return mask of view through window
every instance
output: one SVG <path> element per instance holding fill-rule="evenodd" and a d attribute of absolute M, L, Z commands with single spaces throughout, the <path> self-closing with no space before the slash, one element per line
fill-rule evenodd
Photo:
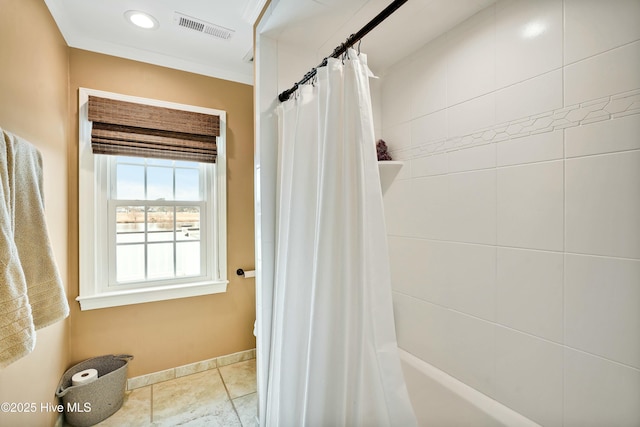
<path fill-rule="evenodd" d="M 203 197 L 203 165 L 192 162 L 117 156 L 111 161 L 115 184 L 111 187 L 113 194 L 110 211 L 114 212 L 115 236 L 116 284 L 201 275 L 203 268 L 202 257 L 205 234 L 201 234 L 201 217 L 205 208 Z"/>

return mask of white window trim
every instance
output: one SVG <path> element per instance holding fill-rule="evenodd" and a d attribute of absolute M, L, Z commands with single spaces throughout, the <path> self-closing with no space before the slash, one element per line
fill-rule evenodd
<path fill-rule="evenodd" d="M 226 291 L 227 285 L 226 181 L 226 111 L 130 96 L 84 88 L 79 88 L 79 260 L 80 274 L 79 295 L 76 299 L 80 304 L 81 310 L 87 310 L 220 293 Z M 150 286 L 133 289 L 108 290 L 108 278 L 95 265 L 108 258 L 108 244 L 104 241 L 107 233 L 100 229 L 100 224 L 107 225 L 107 211 L 99 208 L 98 200 L 106 200 L 108 180 L 103 178 L 108 171 L 108 162 L 100 159 L 101 155 L 94 155 L 91 149 L 91 125 L 88 119 L 88 99 L 90 95 L 124 101 L 215 115 L 220 117 L 220 134 L 217 138 L 216 184 L 211 186 L 215 202 L 213 206 L 216 210 L 210 234 L 217 244 L 215 258 L 210 264 L 215 267 L 207 280 L 191 282 L 186 284 L 172 284 L 160 286 Z"/>

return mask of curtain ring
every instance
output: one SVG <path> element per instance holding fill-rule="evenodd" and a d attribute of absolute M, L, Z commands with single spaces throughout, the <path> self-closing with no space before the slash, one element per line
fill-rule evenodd
<path fill-rule="evenodd" d="M 361 52 L 361 47 L 362 39 L 360 39 L 358 43 L 357 51 L 357 55 L 360 56 Z"/>

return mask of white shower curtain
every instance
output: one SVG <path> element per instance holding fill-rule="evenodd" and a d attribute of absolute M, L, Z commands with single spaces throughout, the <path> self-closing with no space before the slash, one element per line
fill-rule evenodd
<path fill-rule="evenodd" d="M 279 139 L 276 262 L 272 334 L 264 425 L 273 427 L 412 426 L 416 423 L 406 389 L 397 352 L 392 306 L 390 277 L 382 199 L 377 162 L 369 85 L 370 72 L 364 55 L 359 56 L 350 49 L 348 60 L 330 59 L 327 66 L 318 69 L 316 84 L 302 86 L 295 98 L 279 106 Z"/>

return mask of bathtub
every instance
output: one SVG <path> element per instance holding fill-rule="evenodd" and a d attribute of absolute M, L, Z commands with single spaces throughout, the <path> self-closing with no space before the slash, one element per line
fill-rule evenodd
<path fill-rule="evenodd" d="M 399 352 L 406 383 L 418 422 L 420 427 L 500 427 L 504 426 L 515 427 L 540 427 L 540 425 L 472 388 L 431 365 L 405 351 L 400 349 Z"/>

